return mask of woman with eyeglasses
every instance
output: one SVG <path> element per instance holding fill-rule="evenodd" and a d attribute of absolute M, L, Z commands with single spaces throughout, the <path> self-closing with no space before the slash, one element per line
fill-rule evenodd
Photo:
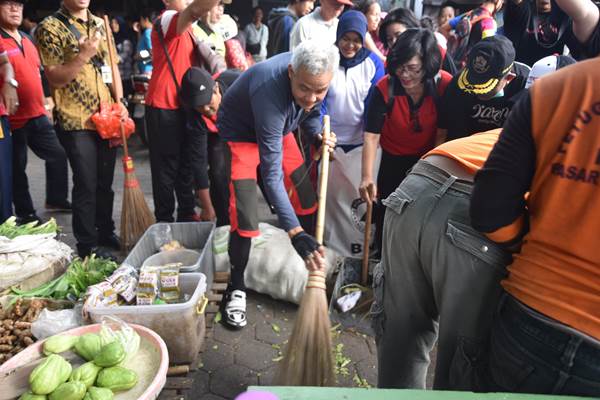
<path fill-rule="evenodd" d="M 442 57 L 434 34 L 429 30 L 414 28 L 405 31 L 397 39 L 388 55 L 386 71 L 387 75 L 380 80 L 370 96 L 367 112 L 362 161 L 362 177 L 359 189 L 360 196 L 369 203 L 377 199 L 385 200 L 396 188 L 404 178 L 409 169 L 427 152 L 445 139 L 445 131 L 439 130 L 437 125 L 438 115 L 437 101 L 444 92 L 452 77 L 446 72 L 440 70 Z M 380 250 L 385 207 L 379 202 L 375 207 L 376 243 Z M 373 170 L 378 145 L 382 147 L 382 159 L 375 184 Z"/>

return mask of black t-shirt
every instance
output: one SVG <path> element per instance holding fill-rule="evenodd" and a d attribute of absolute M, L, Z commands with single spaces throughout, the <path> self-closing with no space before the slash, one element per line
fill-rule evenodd
<path fill-rule="evenodd" d="M 525 91 L 513 108 L 496 145 L 482 168 L 477 174 L 475 179 L 476 183 L 471 198 L 471 220 L 473 227 L 482 232 L 492 232 L 515 221 L 523 212 L 525 205 L 523 194 L 529 190 L 535 171 L 536 153 L 531 125 L 531 99 L 528 91 Z M 503 212 L 493 213 L 486 212 L 490 209 L 501 210 Z"/>
<path fill-rule="evenodd" d="M 504 34 L 512 41 L 516 51 L 516 60 L 531 66 L 540 59 L 553 54 L 563 54 L 565 45 L 569 48 L 572 56 L 577 59 L 581 57 L 580 45 L 572 31 L 572 24 L 568 16 L 555 6 L 552 12 L 545 14 L 538 14 L 533 0 L 523 0 L 520 4 L 516 5 L 513 0 L 509 0 L 504 15 Z"/>
<path fill-rule="evenodd" d="M 600 21 L 599 21 L 594 31 L 586 43 L 582 45 L 582 53 L 588 58 L 592 58 L 600 56 Z"/>
<path fill-rule="evenodd" d="M 487 100 L 481 100 L 477 96 L 465 93 L 458 88 L 457 81 L 458 77 L 453 78 L 440 102 L 440 113 L 438 121 L 439 128 L 448 130 L 447 141 L 502 127 L 511 109 L 515 103 L 520 98 L 519 94 L 524 89 L 530 68 L 522 63 L 514 63 L 513 72 L 517 76 L 504 88 L 504 95 Z"/>
<path fill-rule="evenodd" d="M 189 136 L 188 145 L 189 156 L 191 160 L 193 177 L 196 189 L 205 189 L 209 187 L 208 173 L 207 138 L 211 133 L 201 113 L 195 110 L 187 109 L 187 131 Z M 226 70 L 219 75 L 216 79 L 223 97 L 231 84 L 241 75 L 240 71 L 234 70 Z"/>

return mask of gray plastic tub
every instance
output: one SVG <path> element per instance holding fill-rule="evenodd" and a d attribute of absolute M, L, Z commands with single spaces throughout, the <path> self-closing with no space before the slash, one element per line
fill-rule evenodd
<path fill-rule="evenodd" d="M 165 244 L 173 240 L 178 241 L 184 248 L 194 250 L 200 253 L 200 257 L 195 264 L 181 269 L 181 272 L 202 272 L 206 277 L 206 282 L 209 289 L 212 285 L 214 274 L 214 263 L 212 251 L 212 239 L 215 228 L 215 224 L 211 222 L 187 222 L 183 223 L 158 223 L 149 227 L 123 262 L 123 264 L 131 265 L 139 270 L 146 259 L 160 252 L 160 247 Z"/>

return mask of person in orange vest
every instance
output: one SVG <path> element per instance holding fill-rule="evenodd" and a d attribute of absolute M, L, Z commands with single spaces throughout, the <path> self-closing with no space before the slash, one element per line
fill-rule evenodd
<path fill-rule="evenodd" d="M 535 81 L 526 96 L 512 110 L 502 134 L 485 164 L 476 177 L 470 211 L 473 226 L 492 240 L 516 252 L 507 278 L 501 282 L 504 290 L 491 333 L 491 346 L 487 373 L 490 391 L 501 391 L 600 397 L 600 256 L 598 236 L 600 227 L 600 59 L 595 58 L 568 67 Z"/>

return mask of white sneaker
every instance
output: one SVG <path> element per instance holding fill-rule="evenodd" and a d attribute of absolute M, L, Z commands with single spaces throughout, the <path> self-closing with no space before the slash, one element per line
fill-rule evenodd
<path fill-rule="evenodd" d="M 246 317 L 246 293 L 241 290 L 234 290 L 230 293 L 226 293 L 223 300 L 224 304 L 222 308 L 222 321 L 232 328 L 236 329 L 240 329 L 246 326 L 247 322 Z"/>

